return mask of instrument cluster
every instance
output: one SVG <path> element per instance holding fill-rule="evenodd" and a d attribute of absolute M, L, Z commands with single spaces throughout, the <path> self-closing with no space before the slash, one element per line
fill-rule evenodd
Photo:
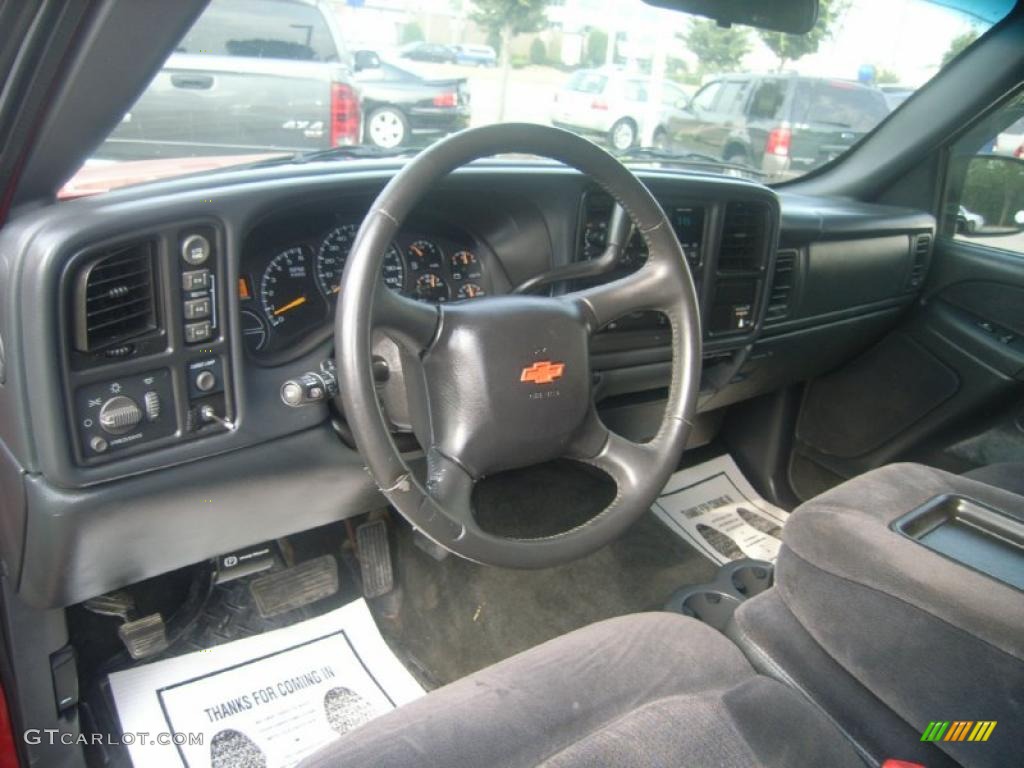
<path fill-rule="evenodd" d="M 280 353 L 330 322 L 337 301 L 342 301 L 341 290 L 342 275 L 360 224 L 359 220 L 334 219 L 327 230 L 315 236 L 279 243 L 273 238 L 244 257 L 238 288 L 241 310 L 241 332 L 248 351 L 258 357 Z M 481 256 L 480 244 L 464 233 L 411 230 L 399 234 L 385 252 L 380 278 L 387 287 L 408 296 L 430 303 L 475 300 L 490 293 L 490 284 Z"/>

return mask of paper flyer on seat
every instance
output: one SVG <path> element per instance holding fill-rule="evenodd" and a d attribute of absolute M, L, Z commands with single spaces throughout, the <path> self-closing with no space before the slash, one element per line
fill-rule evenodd
<path fill-rule="evenodd" d="M 360 600 L 320 617 L 262 635 L 110 675 L 110 680 L 123 732 L 149 735 L 128 746 L 134 766 L 168 765 L 195 768 L 288 768 L 358 726 L 423 694 L 422 689 L 401 665 L 379 635 L 364 601 Z M 152 743 L 156 734 L 177 734 L 170 744 Z"/>

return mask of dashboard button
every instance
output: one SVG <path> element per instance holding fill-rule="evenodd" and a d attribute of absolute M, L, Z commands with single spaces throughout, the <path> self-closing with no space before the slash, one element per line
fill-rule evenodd
<path fill-rule="evenodd" d="M 200 265 L 206 262 L 210 255 L 211 249 L 209 241 L 203 236 L 198 234 L 194 234 L 185 238 L 181 245 L 181 255 L 184 261 L 191 265 L 196 266 Z"/>
<path fill-rule="evenodd" d="M 108 447 L 108 443 L 102 436 L 93 436 L 90 441 L 90 446 L 95 453 L 102 453 L 106 451 Z"/>
<path fill-rule="evenodd" d="M 186 324 L 184 328 L 186 342 L 191 344 L 206 341 L 211 337 L 212 332 L 212 328 L 209 321 Z"/>
<path fill-rule="evenodd" d="M 197 299 L 184 301 L 184 316 L 186 320 L 196 320 L 209 317 L 211 313 L 211 300 L 208 298 L 201 298 Z"/>
<path fill-rule="evenodd" d="M 210 392 L 216 385 L 216 377 L 210 370 L 202 370 L 195 378 L 195 385 L 198 390 L 202 392 Z"/>
<path fill-rule="evenodd" d="M 206 290 L 210 285 L 210 271 L 207 269 L 201 269 L 182 272 L 182 288 L 186 291 Z"/>

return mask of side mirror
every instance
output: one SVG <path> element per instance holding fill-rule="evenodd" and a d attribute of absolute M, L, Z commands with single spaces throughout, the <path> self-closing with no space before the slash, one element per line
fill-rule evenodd
<path fill-rule="evenodd" d="M 979 155 L 969 158 L 957 216 L 957 232 L 969 236 L 995 236 L 1018 234 L 1024 226 L 1024 159 L 998 155 Z"/>
<path fill-rule="evenodd" d="M 691 112 L 693 111 L 691 105 L 690 100 L 686 98 L 680 98 L 675 104 L 675 108 L 680 111 Z"/>
<path fill-rule="evenodd" d="M 354 53 L 354 67 L 356 72 L 369 69 L 378 69 L 381 65 L 380 58 L 376 52 L 369 50 L 359 50 Z"/>

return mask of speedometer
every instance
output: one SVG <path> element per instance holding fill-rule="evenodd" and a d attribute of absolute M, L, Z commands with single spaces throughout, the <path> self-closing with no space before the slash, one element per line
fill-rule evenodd
<path fill-rule="evenodd" d="M 342 275 L 358 229 L 357 224 L 344 224 L 334 229 L 326 235 L 317 254 L 316 267 L 317 280 L 322 291 L 329 297 L 336 295 L 340 290 Z M 405 271 L 401 255 L 395 245 L 390 245 L 385 255 L 382 267 L 382 280 L 388 288 L 399 291 L 404 287 Z"/>
<path fill-rule="evenodd" d="M 303 247 L 293 247 L 276 254 L 263 272 L 260 282 L 260 301 L 266 317 L 271 326 L 277 328 L 290 321 L 290 327 L 304 326 L 308 323 L 320 320 L 323 312 L 323 301 L 317 293 L 310 269 L 310 257 Z"/>

